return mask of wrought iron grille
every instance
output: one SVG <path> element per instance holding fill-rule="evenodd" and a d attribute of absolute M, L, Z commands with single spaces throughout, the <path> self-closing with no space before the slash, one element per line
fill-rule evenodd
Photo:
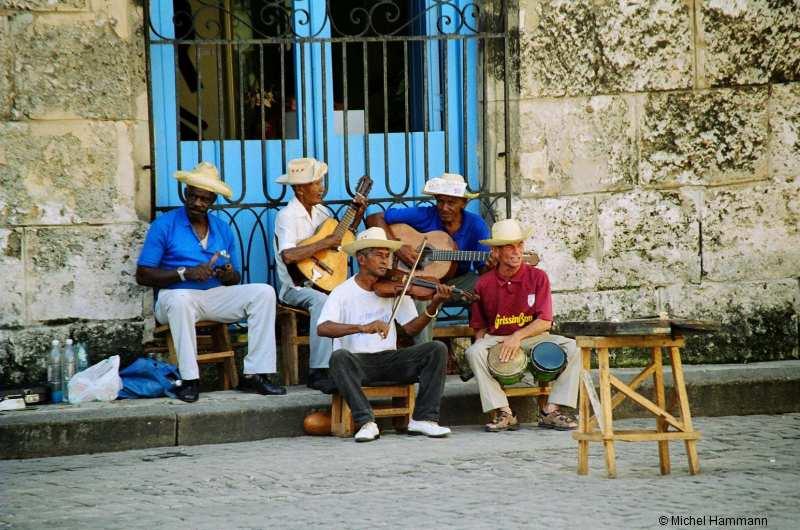
<path fill-rule="evenodd" d="M 189 169 L 202 159 L 214 162 L 235 193 L 231 200 L 220 198 L 214 212 L 227 218 L 238 236 L 242 257 L 244 281 L 274 281 L 274 259 L 271 241 L 274 216 L 292 191 L 273 183 L 291 157 L 313 156 L 329 163 L 327 206 L 336 216 L 349 201 L 357 179 L 367 171 L 378 184 L 369 200 L 377 209 L 430 202 L 431 198 L 420 193 L 425 181 L 443 171 L 463 174 L 478 197 L 469 207 L 491 222 L 498 211 L 510 215 L 509 156 L 501 160 L 509 144 L 508 109 L 509 33 L 506 1 L 426 0 L 146 0 L 145 7 L 153 146 L 152 215 L 180 205 L 183 190 L 171 176 L 176 169 Z M 503 180 L 492 180 L 497 161 L 505 166 Z"/>

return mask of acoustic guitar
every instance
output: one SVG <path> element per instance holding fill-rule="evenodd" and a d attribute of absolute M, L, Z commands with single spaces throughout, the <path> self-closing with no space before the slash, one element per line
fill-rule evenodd
<path fill-rule="evenodd" d="M 459 250 L 455 242 L 447 232 L 441 231 L 432 231 L 423 234 L 407 224 L 398 223 L 389 226 L 395 238 L 414 248 L 418 248 L 425 237 L 427 237 L 428 243 L 422 254 L 417 270 L 420 275 L 432 276 L 438 279 L 448 279 L 454 276 L 457 270 L 458 262 L 463 261 L 473 261 L 484 262 L 489 256 L 491 251 L 469 251 Z M 535 253 L 531 252 L 524 255 L 523 260 L 533 266 L 539 264 L 539 256 Z M 400 263 L 399 268 L 405 268 L 404 264 Z"/>
<path fill-rule="evenodd" d="M 346 280 L 348 271 L 347 254 L 339 248 L 335 249 L 325 249 L 317 252 L 309 258 L 297 262 L 294 268 L 296 272 L 292 275 L 301 280 L 298 284 L 308 280 L 321 290 L 328 292 Z M 361 221 L 360 217 L 356 218 L 357 208 L 351 203 L 339 221 L 333 218 L 326 219 L 318 228 L 314 235 L 298 243 L 298 246 L 314 243 L 334 233 L 341 238 L 341 245 L 352 242 L 355 238 L 352 230 Z M 356 198 L 361 197 L 366 198 L 370 192 L 373 182 L 369 176 L 365 175 L 358 182 L 355 194 Z"/>

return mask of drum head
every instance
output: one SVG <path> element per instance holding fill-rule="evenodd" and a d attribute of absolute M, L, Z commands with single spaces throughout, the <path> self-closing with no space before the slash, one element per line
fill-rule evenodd
<path fill-rule="evenodd" d="M 530 369 L 537 381 L 549 381 L 555 379 L 565 368 L 567 359 L 564 350 L 554 342 L 545 341 L 537 344 L 531 349 L 530 356 Z"/>
<path fill-rule="evenodd" d="M 521 381 L 524 376 L 524 372 L 527 367 L 528 359 L 522 349 L 518 349 L 509 361 L 504 363 L 500 361 L 500 355 L 503 344 L 498 344 L 489 349 L 487 362 L 490 373 L 503 385 L 511 385 Z"/>

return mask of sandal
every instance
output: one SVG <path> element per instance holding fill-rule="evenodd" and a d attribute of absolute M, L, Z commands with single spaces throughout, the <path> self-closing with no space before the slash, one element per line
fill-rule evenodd
<path fill-rule="evenodd" d="M 503 411 L 497 411 L 493 421 L 485 426 L 487 432 L 499 432 L 507 430 L 512 431 L 519 429 L 519 424 L 517 418 L 513 414 Z"/>
<path fill-rule="evenodd" d="M 566 431 L 575 430 L 578 426 L 578 425 L 574 418 L 564 413 L 557 409 L 548 414 L 540 410 L 540 418 L 538 424 L 539 428 L 555 429 L 553 430 Z"/>

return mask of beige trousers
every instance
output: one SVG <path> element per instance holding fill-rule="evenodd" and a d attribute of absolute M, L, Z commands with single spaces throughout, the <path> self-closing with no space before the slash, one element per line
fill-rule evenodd
<path fill-rule="evenodd" d="M 577 403 L 581 362 L 576 342 L 572 339 L 547 333 L 524 339 L 520 345 L 528 347 L 545 340 L 549 340 L 554 342 L 564 349 L 567 355 L 567 365 L 564 370 L 554 382 L 549 397 L 549 403 L 557 404 L 575 408 Z M 500 384 L 491 374 L 488 368 L 488 350 L 493 346 L 503 341 L 505 337 L 486 334 L 467 349 L 466 356 L 478 383 L 483 412 L 488 412 L 492 410 L 508 406 L 508 400 Z"/>

